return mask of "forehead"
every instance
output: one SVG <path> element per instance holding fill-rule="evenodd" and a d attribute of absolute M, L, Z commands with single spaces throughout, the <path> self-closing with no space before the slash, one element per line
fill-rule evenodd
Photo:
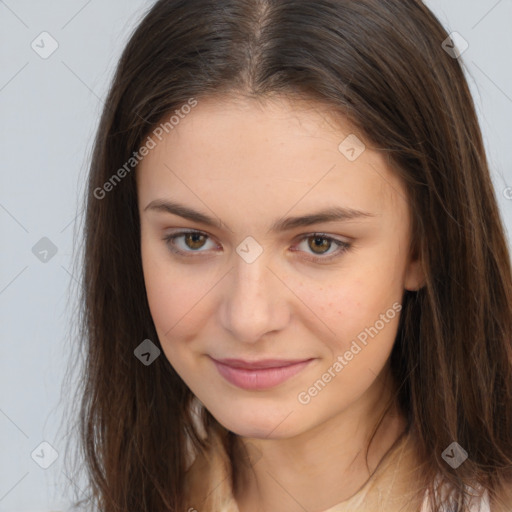
<path fill-rule="evenodd" d="M 152 136 L 156 144 L 138 166 L 136 175 L 141 196 L 148 200 L 164 197 L 188 197 L 198 206 L 198 199 L 205 198 L 218 204 L 225 200 L 245 208 L 251 205 L 257 210 L 274 205 L 289 209 L 294 204 L 303 209 L 315 206 L 339 203 L 344 206 L 375 211 L 404 206 L 405 192 L 403 186 L 381 153 L 369 147 L 363 136 L 341 117 L 334 118 L 325 107 L 315 103 L 278 98 L 265 102 L 235 98 L 207 98 L 198 100 L 197 105 L 158 138 Z M 355 156 L 362 150 L 354 136 L 367 146 L 356 159 L 345 150 L 356 141 Z"/>

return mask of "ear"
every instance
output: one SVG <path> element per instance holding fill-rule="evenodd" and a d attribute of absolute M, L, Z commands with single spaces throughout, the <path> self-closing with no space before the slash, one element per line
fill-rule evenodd
<path fill-rule="evenodd" d="M 416 254 L 413 254 L 408 263 L 406 269 L 404 277 L 404 288 L 409 291 L 417 291 L 424 286 L 426 280 L 425 275 L 423 268 L 422 261 Z"/>

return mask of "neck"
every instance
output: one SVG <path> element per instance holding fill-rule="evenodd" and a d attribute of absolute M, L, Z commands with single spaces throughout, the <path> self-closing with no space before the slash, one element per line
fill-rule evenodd
<path fill-rule="evenodd" d="M 259 439 L 239 438 L 243 446 L 258 453 L 258 458 L 249 464 L 237 463 L 236 467 L 235 496 L 240 512 L 250 512 L 276 510 L 283 512 L 302 512 L 306 510 L 323 510 L 348 499 L 364 486 L 385 454 L 405 430 L 405 420 L 393 404 L 379 426 L 371 443 L 372 434 L 383 414 L 392 391 L 377 380 L 361 399 L 339 414 L 310 430 L 292 438 L 280 439 Z M 366 449 L 369 445 L 368 460 L 366 460 Z"/>

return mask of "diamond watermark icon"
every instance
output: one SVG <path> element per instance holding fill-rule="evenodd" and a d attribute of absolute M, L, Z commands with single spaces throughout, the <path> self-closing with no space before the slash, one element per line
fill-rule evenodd
<path fill-rule="evenodd" d="M 364 143 L 354 134 L 350 134 L 339 144 L 338 149 L 349 161 L 354 161 L 365 151 L 366 147 Z"/>
<path fill-rule="evenodd" d="M 468 454 L 457 442 L 453 442 L 442 452 L 442 457 L 452 468 L 456 469 L 468 458 Z"/>
<path fill-rule="evenodd" d="M 236 251 L 248 264 L 252 263 L 263 253 L 263 249 L 257 241 L 252 237 L 248 236 L 237 246 Z"/>
<path fill-rule="evenodd" d="M 47 59 L 56 51 L 59 46 L 58 42 L 47 32 L 43 31 L 33 40 L 31 44 L 31 48 L 43 59 Z"/>
<path fill-rule="evenodd" d="M 138 345 L 134 352 L 135 355 L 144 365 L 149 366 L 154 360 L 158 358 L 161 352 L 159 348 L 149 339 L 145 339 L 142 343 Z"/>
<path fill-rule="evenodd" d="M 50 467 L 57 459 L 59 455 L 57 451 L 53 447 L 50 443 L 44 441 L 37 446 L 31 453 L 31 457 L 41 468 L 46 469 Z"/>
<path fill-rule="evenodd" d="M 51 240 L 46 237 L 42 237 L 32 248 L 32 252 L 41 262 L 46 263 L 57 253 L 57 247 Z"/>
<path fill-rule="evenodd" d="M 469 47 L 469 43 L 465 40 L 461 34 L 457 32 L 453 32 L 442 42 L 442 47 L 452 58 L 456 59 L 460 57 Z"/>

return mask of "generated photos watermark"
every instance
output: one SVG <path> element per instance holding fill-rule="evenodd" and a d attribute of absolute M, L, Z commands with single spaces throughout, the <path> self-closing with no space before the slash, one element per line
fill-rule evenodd
<path fill-rule="evenodd" d="M 320 378 L 316 381 L 306 390 L 300 392 L 297 397 L 298 401 L 303 405 L 309 404 L 313 398 L 317 396 L 326 386 L 334 378 L 348 365 L 350 361 L 366 347 L 368 343 L 368 337 L 373 339 L 401 310 L 403 306 L 399 303 L 395 302 L 385 313 L 380 314 L 379 319 L 371 326 L 366 328 L 358 334 L 356 338 L 352 342 L 349 349 L 342 355 L 338 355 L 332 365 L 322 374 Z"/>

